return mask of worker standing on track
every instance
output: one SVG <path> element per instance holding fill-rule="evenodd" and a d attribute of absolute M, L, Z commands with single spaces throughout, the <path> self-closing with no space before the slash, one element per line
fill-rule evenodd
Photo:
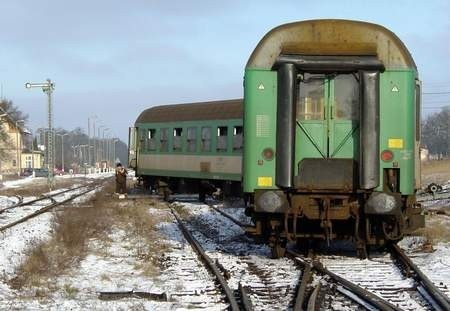
<path fill-rule="evenodd" d="M 120 164 L 122 163 L 118 163 L 116 169 L 115 175 L 116 179 L 116 193 L 119 194 L 119 197 L 124 196 L 126 193 L 126 182 L 127 172 L 125 168 Z"/>

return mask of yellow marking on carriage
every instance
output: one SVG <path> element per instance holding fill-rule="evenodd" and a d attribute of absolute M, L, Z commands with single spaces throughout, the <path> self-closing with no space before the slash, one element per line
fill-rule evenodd
<path fill-rule="evenodd" d="M 258 177 L 258 178 L 257 182 L 258 186 L 263 187 L 271 187 L 273 185 L 272 181 L 272 177 Z"/>
<path fill-rule="evenodd" d="M 398 149 L 402 149 L 403 147 L 403 139 L 395 138 L 389 138 L 388 143 L 388 148 Z"/>

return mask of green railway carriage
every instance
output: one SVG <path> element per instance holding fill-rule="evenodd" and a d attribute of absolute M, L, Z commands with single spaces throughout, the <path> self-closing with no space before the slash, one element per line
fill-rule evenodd
<path fill-rule="evenodd" d="M 400 240 L 403 236 L 424 225 L 422 210 L 415 200 L 415 193 L 420 184 L 419 158 L 420 118 L 420 83 L 415 63 L 407 49 L 396 35 L 382 26 L 358 21 L 338 20 L 312 20 L 287 24 L 274 28 L 257 45 L 246 65 L 244 88 L 244 133 L 246 140 L 243 158 L 243 191 L 252 200 L 247 210 L 257 224 L 254 233 L 269 240 L 276 256 L 283 253 L 286 241 L 295 240 L 300 243 L 313 239 L 333 240 L 339 238 L 352 238 L 363 256 L 367 245 L 381 246 Z"/>
<path fill-rule="evenodd" d="M 233 192 L 240 192 L 242 175 L 243 125 L 243 106 L 242 99 L 159 106 L 150 108 L 142 112 L 135 122 L 135 127 L 130 129 L 130 166 L 136 170 L 136 176 L 142 180 L 146 188 L 151 186 L 173 191 L 188 191 L 199 192 L 203 201 L 205 193 L 213 191 L 217 187 Z"/>

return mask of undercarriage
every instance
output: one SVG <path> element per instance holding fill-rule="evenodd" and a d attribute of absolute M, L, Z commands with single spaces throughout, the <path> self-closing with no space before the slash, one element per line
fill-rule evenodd
<path fill-rule="evenodd" d="M 300 248 L 305 248 L 319 241 L 330 247 L 335 241 L 351 241 L 360 257 L 366 257 L 368 248 L 375 249 L 383 248 L 402 239 L 403 237 L 424 225 L 424 217 L 421 213 L 421 208 L 415 202 L 412 196 L 402 198 L 400 208 L 389 213 L 381 214 L 372 213 L 367 207 L 368 195 L 364 194 L 298 194 L 287 197 L 285 202 L 280 205 L 280 211 L 270 212 L 261 211 L 257 204 L 250 205 L 247 209 L 247 214 L 251 215 L 256 227 L 247 233 L 261 238 L 268 242 L 275 258 L 283 255 L 288 242 L 296 242 Z"/>

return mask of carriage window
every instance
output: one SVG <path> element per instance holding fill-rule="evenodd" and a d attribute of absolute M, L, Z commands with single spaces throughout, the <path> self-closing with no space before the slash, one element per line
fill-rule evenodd
<path fill-rule="evenodd" d="M 227 145 L 228 129 L 225 125 L 224 127 L 218 127 L 217 130 L 217 151 L 221 151 L 222 152 L 227 151 Z"/>
<path fill-rule="evenodd" d="M 173 150 L 176 151 L 181 151 L 182 149 L 182 128 L 174 128 L 173 131 Z"/>
<path fill-rule="evenodd" d="M 202 127 L 201 132 L 201 151 L 203 152 L 207 152 L 211 151 L 211 127 Z"/>
<path fill-rule="evenodd" d="M 187 151 L 190 152 L 196 152 L 196 145 L 197 139 L 196 135 L 197 129 L 196 127 L 189 127 L 187 130 Z"/>
<path fill-rule="evenodd" d="M 360 106 L 360 96 L 359 83 L 354 74 L 340 74 L 334 78 L 334 91 L 335 95 L 334 110 L 334 116 L 336 119 L 353 120 L 359 120 Z"/>
<path fill-rule="evenodd" d="M 299 90 L 297 98 L 297 120 L 324 120 L 324 86 L 325 78 L 322 76 L 314 76 L 305 74 L 305 79 L 299 83 Z"/>
<path fill-rule="evenodd" d="M 241 126 L 235 126 L 233 130 L 233 150 L 236 151 L 242 151 L 243 143 L 243 127 Z"/>
<path fill-rule="evenodd" d="M 147 141 L 147 149 L 151 151 L 155 151 L 156 149 L 156 129 L 150 129 L 148 130 Z"/>
<path fill-rule="evenodd" d="M 162 128 L 160 131 L 160 151 L 163 152 L 167 152 L 168 150 L 168 128 Z"/>

